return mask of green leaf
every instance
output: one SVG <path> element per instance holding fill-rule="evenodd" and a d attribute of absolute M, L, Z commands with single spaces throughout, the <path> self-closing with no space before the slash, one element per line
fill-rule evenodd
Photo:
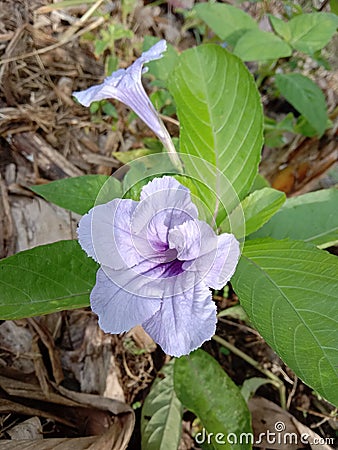
<path fill-rule="evenodd" d="M 112 55 L 108 55 L 105 62 L 105 71 L 107 76 L 110 76 L 113 72 L 117 70 L 118 68 L 119 59 L 116 56 Z M 115 108 L 114 107 L 115 111 L 114 113 L 113 109 L 110 109 L 108 115 L 109 115 L 115 118 L 118 118 L 117 112 Z M 110 102 L 106 102 L 108 103 L 112 106 L 113 106 Z"/>
<path fill-rule="evenodd" d="M 283 119 L 278 122 L 270 117 L 265 116 L 264 121 L 265 145 L 271 148 L 276 147 L 280 147 L 286 144 L 288 142 L 285 138 L 285 132 L 295 133 L 294 117 L 292 113 L 288 113 Z"/>
<path fill-rule="evenodd" d="M 268 236 L 277 239 L 289 238 L 295 240 L 303 240 L 324 248 L 338 243 L 338 188 L 332 188 L 330 189 L 309 193 L 296 197 L 288 198 L 285 203 L 275 216 L 258 231 L 251 236 L 253 238 L 264 237 Z"/>
<path fill-rule="evenodd" d="M 304 116 L 300 115 L 297 119 L 297 120 L 294 126 L 294 132 L 295 132 L 307 137 L 313 137 L 317 135 L 318 133 L 316 129 L 308 122 Z"/>
<path fill-rule="evenodd" d="M 237 196 L 241 199 L 247 194 L 256 176 L 262 143 L 263 116 L 258 91 L 251 75 L 240 59 L 216 45 L 203 45 L 186 51 L 180 56 L 179 63 L 169 79 L 169 89 L 174 96 L 181 128 L 180 135 L 180 151 L 186 174 L 206 185 L 206 190 L 201 195 L 209 207 L 217 213 L 217 195 L 229 210 L 239 203 Z"/>
<path fill-rule="evenodd" d="M 337 15 L 338 15 L 338 2 L 335 0 L 330 0 L 330 8 L 332 12 L 333 13 Z"/>
<path fill-rule="evenodd" d="M 121 184 L 117 179 L 103 175 L 86 175 L 84 176 L 63 179 L 51 182 L 47 184 L 31 186 L 30 189 L 52 203 L 74 212 L 82 215 L 88 212 L 96 203 L 104 203 L 116 198 L 121 197 Z"/>
<path fill-rule="evenodd" d="M 322 13 L 315 12 L 317 13 L 301 14 L 292 18 L 289 23 L 291 34 L 290 44 L 297 50 L 307 53 L 311 55 L 316 51 L 320 50 L 328 44 L 336 30 L 338 23 L 337 17 L 333 14 L 320 12 Z"/>
<path fill-rule="evenodd" d="M 224 441 L 229 433 L 234 433 L 238 438 L 241 433 L 250 433 L 251 431 L 249 411 L 239 389 L 212 356 L 202 350 L 193 351 L 190 355 L 175 360 L 174 375 L 174 383 L 176 394 L 185 407 L 197 415 L 208 433 L 213 433 L 214 438 L 217 433 L 221 433 L 225 436 Z M 243 443 L 223 445 L 212 439 L 212 442 L 215 449 L 250 449 L 251 445 Z"/>
<path fill-rule="evenodd" d="M 89 294 L 95 283 L 97 265 L 92 259 L 88 258 L 77 241 L 63 241 L 36 247 L 30 250 L 24 251 L 0 261 L 0 319 L 17 319 L 50 313 L 63 310 L 89 306 Z"/>
<path fill-rule="evenodd" d="M 174 370 L 174 359 L 161 369 L 143 405 L 141 418 L 142 450 L 177 450 L 180 440 L 182 424 L 183 407 L 181 403 L 178 399 L 174 390 L 174 382 L 173 378 Z"/>
<path fill-rule="evenodd" d="M 95 44 L 94 52 L 96 56 L 100 56 L 109 46 L 109 41 L 105 40 L 97 40 L 96 39 Z"/>
<path fill-rule="evenodd" d="M 156 151 L 146 156 L 140 157 L 128 163 L 129 169 L 123 179 L 123 186 L 124 198 L 130 198 L 137 201 L 139 200 L 141 191 L 144 186 L 155 177 L 161 177 L 164 175 L 169 175 L 173 176 L 177 174 L 177 169 L 172 164 L 167 152 L 158 152 Z"/>
<path fill-rule="evenodd" d="M 324 132 L 327 126 L 328 117 L 327 112 L 325 97 L 318 85 L 308 78 L 298 73 L 292 73 L 290 74 L 277 74 L 275 78 L 276 85 L 280 92 L 286 99 L 289 103 L 297 109 L 317 131 L 318 135 L 321 136 Z"/>
<path fill-rule="evenodd" d="M 112 103 L 108 102 L 103 102 L 102 105 L 102 109 L 103 113 L 107 115 L 116 119 L 118 119 L 118 116 L 117 111 L 115 107 Z"/>
<path fill-rule="evenodd" d="M 292 49 L 287 43 L 274 34 L 269 32 L 265 32 L 260 30 L 252 30 L 245 33 L 237 42 L 234 49 L 234 53 L 244 61 L 262 61 L 271 59 L 275 60 L 282 57 L 289 57 L 292 53 Z"/>
<path fill-rule="evenodd" d="M 312 244 L 286 240 L 280 241 L 266 238 L 247 242 L 235 274 L 232 279 L 232 283 L 243 307 L 249 316 L 251 321 L 266 341 L 295 373 L 306 383 L 329 401 L 338 406 L 338 386 L 337 381 L 338 351 L 337 347 L 338 337 L 338 310 L 337 306 L 338 278 L 338 258 L 314 247 Z"/>
<path fill-rule="evenodd" d="M 176 114 L 176 107 L 174 103 L 173 99 L 170 93 L 165 89 L 160 89 L 156 91 L 155 91 L 150 95 L 150 99 L 153 104 L 154 105 L 156 110 L 160 112 L 164 115 L 172 116 L 172 115 Z"/>
<path fill-rule="evenodd" d="M 251 234 L 263 226 L 281 207 L 285 201 L 286 197 L 284 193 L 271 188 L 265 188 L 255 191 L 245 198 L 220 225 L 222 232 L 230 232 L 235 235 L 237 239 L 240 239 L 247 235 Z M 242 227 L 242 215 L 244 212 L 245 224 L 245 228 Z"/>
<path fill-rule="evenodd" d="M 150 155 L 155 153 L 159 153 L 155 150 L 153 150 L 145 148 L 141 148 L 137 149 L 129 150 L 125 152 L 112 152 L 112 156 L 124 164 L 127 164 L 139 158 Z"/>
<path fill-rule="evenodd" d="M 258 26 L 255 20 L 249 15 L 240 9 L 227 4 L 215 3 L 202 3 L 196 5 L 194 9 L 199 17 L 201 19 L 223 40 L 232 45 L 235 45 L 237 41 L 244 32 L 251 29 L 257 29 Z"/>
<path fill-rule="evenodd" d="M 249 318 L 244 310 L 240 304 L 238 304 L 231 307 L 229 307 L 223 310 L 219 313 L 217 315 L 218 318 L 227 317 L 233 318 L 245 322 L 249 322 Z"/>
<path fill-rule="evenodd" d="M 261 386 L 267 384 L 271 383 L 271 380 L 263 378 L 257 377 L 253 377 L 244 381 L 244 382 L 241 389 L 241 393 L 246 401 L 247 403 L 250 399 Z"/>
<path fill-rule="evenodd" d="M 270 14 L 268 16 L 271 24 L 275 32 L 280 36 L 288 42 L 291 38 L 291 34 L 290 27 L 288 22 L 284 22 L 283 20 L 276 17 Z"/>
<path fill-rule="evenodd" d="M 266 187 L 270 187 L 270 185 L 268 181 L 259 173 L 258 173 L 255 178 L 253 183 L 250 189 L 250 193 L 255 192 L 253 191 L 259 190 Z"/>

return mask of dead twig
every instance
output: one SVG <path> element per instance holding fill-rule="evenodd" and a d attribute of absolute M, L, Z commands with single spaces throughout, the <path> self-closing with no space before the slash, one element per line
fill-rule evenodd
<path fill-rule="evenodd" d="M 100 17 L 86 27 L 74 34 L 70 36 L 66 39 L 62 38 L 59 42 L 40 49 L 36 50 L 20 55 L 13 57 L 5 58 L 0 61 L 0 66 L 8 63 L 29 58 L 34 56 L 43 54 L 53 50 L 68 43 L 73 40 L 74 40 L 98 27 L 104 23 L 106 18 Z"/>
<path fill-rule="evenodd" d="M 11 142 L 13 146 L 16 150 L 24 155 L 27 159 L 32 160 L 36 159 L 38 167 L 46 173 L 51 180 L 68 177 L 74 177 L 83 175 L 83 171 L 82 171 L 69 161 L 60 153 L 53 148 L 39 135 L 32 132 L 26 132 L 24 133 L 16 134 L 12 137 Z"/>

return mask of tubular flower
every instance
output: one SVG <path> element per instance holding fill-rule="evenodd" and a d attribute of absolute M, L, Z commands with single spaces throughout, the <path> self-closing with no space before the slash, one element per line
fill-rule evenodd
<path fill-rule="evenodd" d="M 221 289 L 234 273 L 240 255 L 239 244 L 232 234 L 217 235 L 207 223 L 198 219 L 198 211 L 191 199 L 189 190 L 172 177 L 165 176 L 153 180 L 143 187 L 139 202 L 128 199 L 115 199 L 103 205 L 94 206 L 80 221 L 78 230 L 79 242 L 86 253 L 101 265 L 97 273 L 96 282 L 90 297 L 92 310 L 98 315 L 100 327 L 107 333 L 122 333 L 141 323 L 145 330 L 162 348 L 168 355 L 179 356 L 189 353 L 211 338 L 215 331 L 216 323 L 216 308 L 209 288 Z"/>
<path fill-rule="evenodd" d="M 112 98 L 120 101 L 133 110 L 157 136 L 162 142 L 164 146 L 168 151 L 176 167 L 181 168 L 181 164 L 170 136 L 162 121 L 146 93 L 141 80 L 142 73 L 146 73 L 147 69 L 142 67 L 145 63 L 162 58 L 163 54 L 166 50 L 166 40 L 161 40 L 140 56 L 131 66 L 126 69 L 119 69 L 105 79 L 103 83 L 89 88 L 83 91 L 72 92 L 76 99 L 84 106 L 88 106 L 93 102 Z"/>

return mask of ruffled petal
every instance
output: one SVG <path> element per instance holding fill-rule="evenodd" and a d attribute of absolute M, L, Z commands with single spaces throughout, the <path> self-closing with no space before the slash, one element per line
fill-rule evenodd
<path fill-rule="evenodd" d="M 169 355 L 178 357 L 189 353 L 202 345 L 205 341 L 210 339 L 215 332 L 216 326 L 216 307 L 214 303 L 211 299 L 211 292 L 202 282 L 196 285 L 191 289 L 183 293 L 164 298 L 160 308 L 152 317 L 145 321 L 142 325 L 145 330 L 162 348 Z M 177 287 L 175 290 L 180 291 Z"/>
<path fill-rule="evenodd" d="M 194 217 L 197 217 L 198 213 L 196 206 L 192 203 L 190 194 L 190 190 L 177 181 L 174 177 L 168 176 L 161 177 L 157 177 L 155 178 L 144 186 L 141 191 L 140 198 L 141 201 L 148 197 L 153 195 L 159 192 L 163 194 L 170 194 L 170 196 L 175 195 L 178 190 L 180 201 L 183 201 L 190 210 L 191 207 L 191 214 L 195 214 Z"/>
<path fill-rule="evenodd" d="M 218 236 L 209 225 L 202 221 L 196 220 L 191 220 L 180 225 L 169 231 L 169 247 L 178 251 L 178 259 L 186 261 L 182 266 L 183 270 L 195 272 L 198 276 L 206 285 L 215 289 L 221 289 L 230 279 L 235 271 L 240 254 L 239 243 L 233 235 L 224 233 Z"/>
<path fill-rule="evenodd" d="M 221 289 L 232 277 L 236 269 L 240 255 L 240 248 L 239 243 L 234 236 L 234 235 L 225 233 L 217 236 L 217 249 L 214 261 L 204 280 L 207 285 L 215 289 Z"/>
<path fill-rule="evenodd" d="M 150 49 L 142 53 L 141 57 L 139 58 L 142 62 L 142 64 L 145 63 L 162 58 L 164 53 L 167 49 L 166 40 L 162 39 L 151 47 Z"/>
<path fill-rule="evenodd" d="M 101 264 L 114 269 L 120 269 L 134 266 L 142 260 L 142 256 L 136 250 L 131 232 L 131 225 L 133 214 L 138 203 L 128 199 L 115 199 L 105 204 L 96 206 L 80 219 L 78 230 L 78 236 L 81 247 L 85 250 L 88 255 Z M 139 242 L 138 247 L 142 249 L 142 243 Z"/>
<path fill-rule="evenodd" d="M 107 272 L 101 268 L 97 271 L 96 283 L 90 295 L 91 309 L 99 316 L 99 325 L 105 333 L 121 333 L 129 330 L 133 327 L 142 323 L 147 319 L 154 315 L 161 305 L 161 300 L 158 298 L 147 298 L 138 296 L 135 294 L 131 294 L 120 286 L 116 285 L 107 274 Z"/>
<path fill-rule="evenodd" d="M 198 216 L 198 211 L 196 206 L 192 203 L 189 190 L 178 182 L 175 178 L 167 176 L 160 178 L 156 178 L 149 182 L 141 191 L 140 202 L 135 211 L 134 220 L 132 226 L 133 233 L 138 234 L 142 233 L 158 235 L 163 243 L 168 244 L 168 231 L 172 228 Z"/>
<path fill-rule="evenodd" d="M 177 253 L 177 258 L 181 260 L 188 261 L 193 260 L 199 257 L 201 253 L 202 242 L 201 223 L 203 226 L 204 222 L 193 220 L 188 220 L 182 224 L 171 229 L 168 234 L 169 248 L 172 249 L 176 249 Z M 203 240 L 207 238 L 207 236 L 203 236 Z"/>

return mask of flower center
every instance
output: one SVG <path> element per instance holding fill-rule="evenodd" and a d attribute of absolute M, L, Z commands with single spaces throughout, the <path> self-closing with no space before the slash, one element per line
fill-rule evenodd
<path fill-rule="evenodd" d="M 176 276 L 180 274 L 184 271 L 182 267 L 184 262 L 179 260 L 175 258 L 175 259 L 168 262 L 162 264 L 163 270 L 164 268 L 161 278 L 167 278 Z"/>

